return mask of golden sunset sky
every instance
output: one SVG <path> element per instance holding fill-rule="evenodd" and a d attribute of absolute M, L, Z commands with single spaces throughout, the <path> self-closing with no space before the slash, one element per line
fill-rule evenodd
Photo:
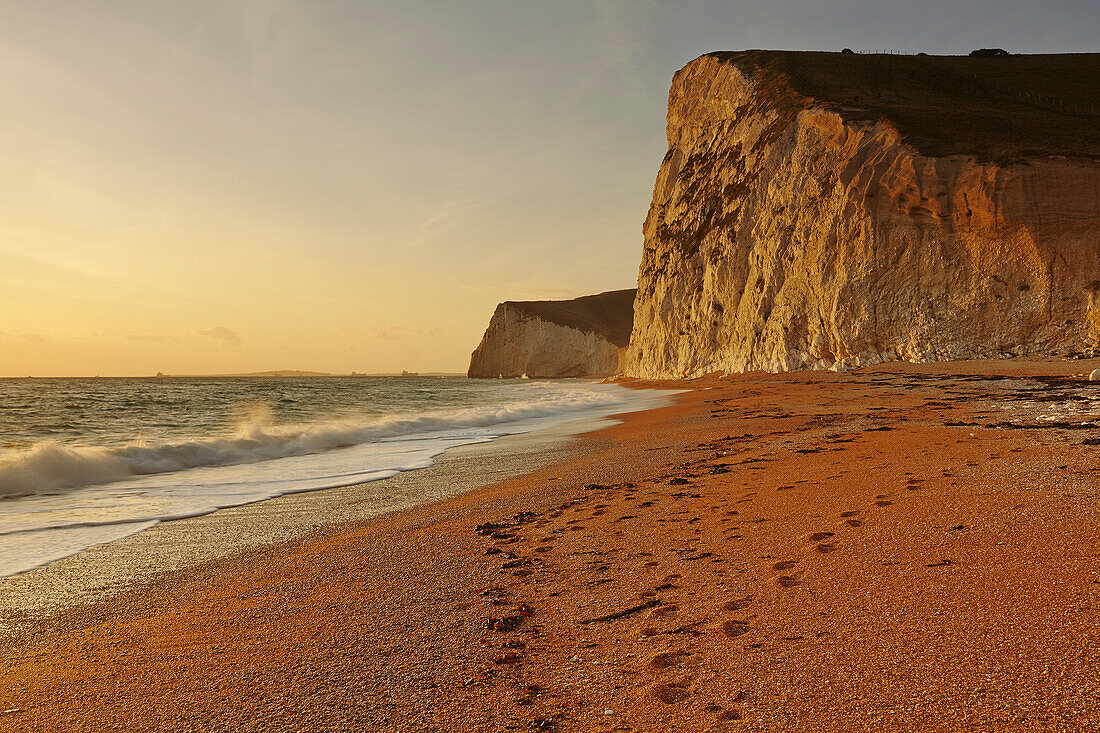
<path fill-rule="evenodd" d="M 503 300 L 571 297 L 634 285 L 653 178 L 665 150 L 663 110 L 674 70 L 708 50 L 751 48 L 887 48 L 964 53 L 979 46 L 1001 46 L 1019 52 L 1097 50 L 1082 15 L 1097 4 L 851 1 L 832 4 L 827 14 L 814 2 L 411 2 L 40 2 L 0 2 L 0 314 L 0 375 L 127 375 L 297 369 L 338 372 L 414 370 L 463 371 L 497 302 Z"/>

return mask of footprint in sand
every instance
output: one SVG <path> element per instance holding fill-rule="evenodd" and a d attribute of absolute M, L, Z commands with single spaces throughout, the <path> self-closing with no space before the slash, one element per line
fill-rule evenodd
<path fill-rule="evenodd" d="M 875 502 L 876 506 L 883 507 L 891 506 L 893 502 L 889 500 L 879 500 Z"/>
<path fill-rule="evenodd" d="M 672 704 L 680 702 L 690 697 L 691 693 L 686 689 L 680 685 L 668 684 L 658 684 L 652 688 L 651 693 L 660 701 L 667 704 Z"/>
<path fill-rule="evenodd" d="M 810 535 L 809 539 L 814 542 L 818 542 L 829 538 L 835 535 L 833 532 L 821 531 L 823 532 L 816 532 Z"/>
<path fill-rule="evenodd" d="M 782 576 L 777 577 L 777 582 L 781 587 L 790 588 L 802 584 L 801 573 L 800 573 L 790 575 Z"/>
<path fill-rule="evenodd" d="M 679 610 L 679 606 L 675 604 L 668 604 L 659 606 L 651 612 L 650 616 L 656 618 L 670 618 L 675 616 Z"/>
<path fill-rule="evenodd" d="M 849 511 L 843 512 L 839 515 L 843 518 L 858 516 L 861 512 L 857 510 L 855 511 Z"/>
<path fill-rule="evenodd" d="M 754 601 L 754 596 L 750 595 L 740 599 L 731 600 L 724 604 L 723 609 L 728 612 L 738 611 L 746 608 Z"/>
<path fill-rule="evenodd" d="M 825 554 L 833 551 L 837 549 L 836 545 L 825 543 L 821 543 L 816 546 L 816 550 L 821 553 Z"/>
<path fill-rule="evenodd" d="M 721 630 L 729 637 L 734 638 L 750 632 L 750 627 L 748 622 L 740 620 L 727 620 L 721 626 Z"/>
<path fill-rule="evenodd" d="M 685 650 L 677 650 L 658 654 L 650 661 L 649 666 L 654 669 L 664 669 L 677 666 L 683 663 L 689 657 L 693 654 Z"/>
<path fill-rule="evenodd" d="M 773 569 L 777 571 L 789 570 L 797 565 L 799 563 L 795 560 L 787 560 L 778 562 L 773 565 Z"/>

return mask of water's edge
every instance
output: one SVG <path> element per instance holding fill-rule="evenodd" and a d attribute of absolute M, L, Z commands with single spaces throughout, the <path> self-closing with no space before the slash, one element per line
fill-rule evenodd
<path fill-rule="evenodd" d="M 598 401 L 555 414 L 517 414 L 506 404 L 509 418 L 472 431 L 428 432 L 376 438 L 366 443 L 344 449 L 235 466 L 205 468 L 143 477 L 127 482 L 114 482 L 46 496 L 10 499 L 12 511 L 0 517 L 0 578 L 28 572 L 89 549 L 146 531 L 161 523 L 200 516 L 234 506 L 241 506 L 297 493 L 366 484 L 432 466 L 438 456 L 455 447 L 488 442 L 512 434 L 528 433 L 590 416 L 597 417 L 646 409 L 662 399 L 657 391 L 636 391 L 613 385 L 592 385 L 590 397 Z"/>
<path fill-rule="evenodd" d="M 261 547 L 296 539 L 329 526 L 367 521 L 392 512 L 441 501 L 494 482 L 518 476 L 564 460 L 585 446 L 576 436 L 616 424 L 615 415 L 660 408 L 672 404 L 672 391 L 638 390 L 644 399 L 608 415 L 588 415 L 532 432 L 504 436 L 491 442 L 458 446 L 439 455 L 430 466 L 377 481 L 292 494 L 222 509 L 195 517 L 164 522 L 127 537 L 88 548 L 36 569 L 0 578 L 0 636 L 16 633 L 24 626 L 69 607 L 104 600 L 138 584 L 200 564 Z"/>

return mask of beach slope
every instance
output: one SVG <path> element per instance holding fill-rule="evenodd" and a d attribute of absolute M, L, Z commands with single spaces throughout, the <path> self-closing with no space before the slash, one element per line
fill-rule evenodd
<path fill-rule="evenodd" d="M 26 620 L 1 642 L 0 730 L 504 731 L 733 730 L 844 731 L 921 730 L 1088 730 L 1100 727 L 1100 573 L 1097 567 L 1097 393 L 1084 377 L 1096 362 L 1010 361 L 891 366 L 846 373 L 752 374 L 694 381 L 673 407 L 628 415 L 623 423 L 590 435 L 557 461 L 459 496 L 200 565 L 91 605 Z"/>

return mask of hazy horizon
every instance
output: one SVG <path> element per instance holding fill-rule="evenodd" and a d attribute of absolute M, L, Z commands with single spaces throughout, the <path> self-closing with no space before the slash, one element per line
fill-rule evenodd
<path fill-rule="evenodd" d="M 1058 1 L 1039 8 L 1023 2 L 840 2 L 659 3 L 651 2 L 408 4 L 256 1 L 155 4 L 136 2 L 6 4 L 0 11 L 0 89 L 8 101 L 0 126 L 6 146 L 0 167 L 0 376 L 225 374 L 288 369 L 336 373 L 463 372 L 496 304 L 504 300 L 567 298 L 634 286 L 653 180 L 665 149 L 665 104 L 671 74 L 693 58 L 714 50 L 775 47 L 794 50 L 885 49 L 963 54 L 982 46 L 1024 53 L 1095 52 L 1100 4 Z"/>

